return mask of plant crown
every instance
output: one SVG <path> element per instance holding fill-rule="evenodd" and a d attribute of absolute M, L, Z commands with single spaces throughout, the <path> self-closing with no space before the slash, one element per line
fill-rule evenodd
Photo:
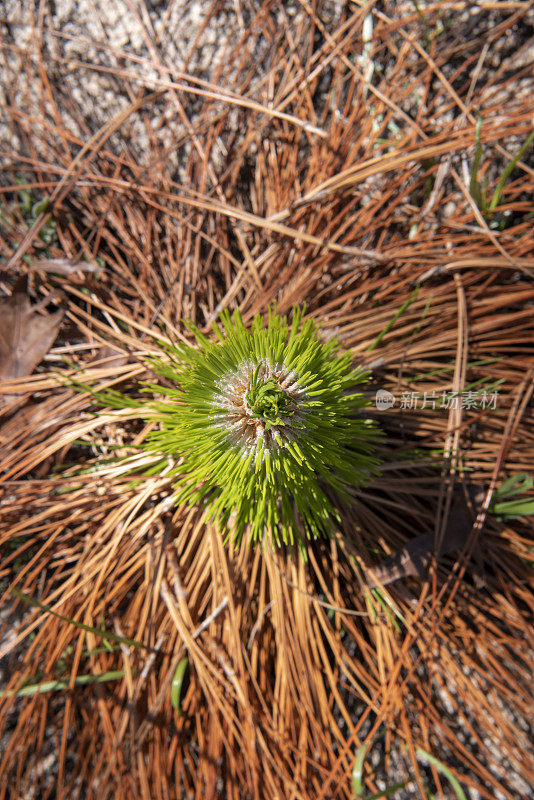
<path fill-rule="evenodd" d="M 177 345 L 166 348 L 170 361 L 155 359 L 155 369 L 177 388 L 152 385 L 148 388 L 166 396 L 155 408 L 159 429 L 148 438 L 146 448 L 172 458 L 177 504 L 205 504 L 216 522 L 238 541 L 246 531 L 253 542 L 293 543 L 330 534 L 336 515 L 329 489 L 348 500 L 352 488 L 362 485 L 379 468 L 375 452 L 379 432 L 371 420 L 363 418 L 360 411 L 369 403 L 356 388 L 367 380 L 369 373 L 351 367 L 351 354 L 338 355 L 337 339 L 321 340 L 313 320 L 303 321 L 303 309 L 294 309 L 291 325 L 271 309 L 266 327 L 260 315 L 255 317 L 249 333 L 239 312 L 221 314 L 221 325 L 213 324 L 214 338 L 207 338 L 192 323 L 186 323 L 196 338 L 197 346 Z"/>

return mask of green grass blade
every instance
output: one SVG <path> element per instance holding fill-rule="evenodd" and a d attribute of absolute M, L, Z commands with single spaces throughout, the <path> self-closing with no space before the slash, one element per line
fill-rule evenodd
<path fill-rule="evenodd" d="M 434 297 L 430 296 L 424 308 L 420 319 L 416 327 L 412 333 L 408 344 L 411 344 L 421 329 L 423 325 L 425 319 L 427 315 Z"/>
<path fill-rule="evenodd" d="M 464 792 L 457 778 L 452 773 L 446 765 L 445 765 L 435 757 L 420 748 L 416 748 L 416 752 L 420 759 L 429 763 L 435 766 L 449 782 L 455 793 L 458 800 L 467 800 Z"/>
<path fill-rule="evenodd" d="M 419 291 L 419 287 L 418 285 L 401 307 L 378 335 L 375 340 L 367 349 L 368 352 L 374 350 L 378 345 L 382 339 L 391 329 L 399 318 L 407 309 L 416 298 Z"/>
<path fill-rule="evenodd" d="M 66 689 L 70 686 L 68 681 L 60 681 L 58 680 L 25 686 L 18 690 L 0 691 L 0 697 L 5 696 L 12 696 L 14 693 L 17 697 L 32 696 Z M 110 681 L 118 680 L 124 677 L 124 670 L 118 670 L 104 673 L 83 675 L 75 677 L 74 686 L 82 686 Z"/>
<path fill-rule="evenodd" d="M 352 786 L 354 794 L 358 797 L 362 797 L 362 795 L 364 788 L 362 780 L 363 778 L 363 768 L 368 749 L 371 743 L 369 742 L 360 746 L 357 750 L 352 772 Z"/>
<path fill-rule="evenodd" d="M 495 490 L 494 497 L 507 499 L 520 493 L 529 491 L 533 487 L 534 482 L 531 476 L 524 472 L 520 472 L 512 476 L 506 480 Z"/>
<path fill-rule="evenodd" d="M 174 675 L 171 686 L 171 704 L 177 713 L 181 714 L 181 691 L 183 682 L 189 661 L 187 655 L 179 662 Z"/>
<path fill-rule="evenodd" d="M 453 372 L 456 367 L 454 363 L 450 366 L 442 367 L 412 376 L 405 379 L 407 383 L 410 383 L 421 380 L 426 380 L 437 375 L 442 375 L 448 372 Z M 467 367 L 470 369 L 478 366 L 482 366 L 499 362 L 499 358 L 489 358 L 468 362 Z"/>
<path fill-rule="evenodd" d="M 412 4 L 414 7 L 423 29 L 423 32 L 425 44 L 425 49 L 427 49 L 431 43 L 431 38 L 430 31 L 428 23 L 418 4 L 417 0 L 411 0 Z"/>
<path fill-rule="evenodd" d="M 529 135 L 517 153 L 505 167 L 492 197 L 488 210 L 493 211 L 499 203 L 507 180 L 518 162 L 522 157 L 534 139 L 534 129 Z"/>
<path fill-rule="evenodd" d="M 534 514 L 534 500 L 528 500 L 519 500 L 500 502 L 491 507 L 491 511 L 496 515 L 502 515 L 506 517 L 514 517 L 532 515 Z"/>
<path fill-rule="evenodd" d="M 481 116 L 479 114 L 478 117 L 476 127 L 476 148 L 470 178 L 470 185 L 469 190 L 479 209 L 484 213 L 486 209 L 486 201 L 480 183 L 477 178 L 479 168 L 482 155 L 482 146 L 480 140 L 480 135 L 482 120 Z"/>
<path fill-rule="evenodd" d="M 400 627 L 395 618 L 398 617 L 405 626 L 406 624 L 406 620 L 399 610 L 389 598 L 378 588 L 371 589 L 371 593 L 377 602 L 379 602 L 390 621 L 398 633 L 402 632 Z"/>
<path fill-rule="evenodd" d="M 11 587 L 11 593 L 29 605 L 37 607 L 70 624 L 81 630 L 92 633 L 106 640 L 120 643 L 144 649 L 152 649 L 143 643 L 135 640 L 120 636 L 111 632 L 106 631 L 78 622 L 60 614 L 41 602 L 23 593 L 16 588 Z"/>
<path fill-rule="evenodd" d="M 409 779 L 392 785 L 383 790 L 378 792 L 371 795 L 367 795 L 363 800 L 378 800 L 381 798 L 386 797 L 390 795 L 409 784 L 409 783 L 413 782 L 413 779 Z"/>

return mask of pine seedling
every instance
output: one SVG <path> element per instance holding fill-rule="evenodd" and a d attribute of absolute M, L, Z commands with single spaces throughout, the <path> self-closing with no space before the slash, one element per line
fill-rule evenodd
<path fill-rule="evenodd" d="M 291 325 L 271 309 L 266 328 L 260 315 L 256 316 L 248 332 L 239 312 L 221 314 L 221 325 L 213 324 L 214 337 L 208 339 L 192 323 L 187 325 L 196 338 L 197 346 L 179 345 L 165 348 L 169 360 L 155 359 L 152 366 L 176 388 L 151 384 L 145 388 L 166 396 L 151 406 L 150 418 L 158 420 L 159 428 L 150 434 L 144 446 L 152 453 L 171 458 L 176 504 L 202 504 L 224 532 L 239 541 L 246 530 L 252 542 L 297 543 L 329 534 L 337 515 L 327 490 L 332 490 L 347 501 L 350 496 L 349 488 L 360 486 L 379 468 L 375 452 L 379 432 L 374 423 L 360 414 L 368 402 L 357 388 L 367 380 L 369 373 L 351 367 L 351 354 L 339 355 L 337 340 L 321 341 L 313 320 L 303 321 L 303 310 L 294 309 Z"/>

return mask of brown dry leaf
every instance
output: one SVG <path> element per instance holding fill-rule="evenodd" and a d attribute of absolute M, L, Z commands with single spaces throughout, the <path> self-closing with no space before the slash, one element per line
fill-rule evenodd
<path fill-rule="evenodd" d="M 64 313 L 62 309 L 52 314 L 39 313 L 50 301 L 49 297 L 32 306 L 28 294 L 15 290 L 11 296 L 0 298 L 0 380 L 6 381 L 26 376 L 32 373 L 52 345 L 57 335 Z"/>
<path fill-rule="evenodd" d="M 104 362 L 106 368 L 123 366 L 124 364 L 128 363 L 129 355 L 110 346 L 109 344 L 101 348 L 99 361 Z"/>
<path fill-rule="evenodd" d="M 53 272 L 59 274 L 68 276 L 79 271 L 83 272 L 98 273 L 102 272 L 102 267 L 92 262 L 75 260 L 66 258 L 54 258 L 52 259 L 41 259 L 34 262 L 31 267 L 31 271 L 36 271 Z"/>
<path fill-rule="evenodd" d="M 435 552 L 435 537 L 433 533 L 426 533 L 418 536 L 390 556 L 377 566 L 372 568 L 367 578 L 367 587 L 374 588 L 387 585 L 403 578 L 411 576 L 423 578 Z M 447 555 L 456 550 L 461 550 L 468 538 L 473 525 L 473 520 L 467 503 L 463 494 L 458 493 L 452 506 L 442 543 L 437 552 L 438 557 Z M 471 499 L 478 503 L 482 502 L 483 494 L 470 491 Z"/>

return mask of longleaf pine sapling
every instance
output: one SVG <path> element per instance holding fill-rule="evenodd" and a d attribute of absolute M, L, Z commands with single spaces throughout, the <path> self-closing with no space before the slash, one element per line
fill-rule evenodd
<path fill-rule="evenodd" d="M 339 355 L 337 340 L 321 341 L 313 320 L 303 321 L 303 309 L 294 309 L 291 325 L 272 309 L 265 328 L 261 315 L 256 316 L 248 332 L 238 311 L 221 313 L 221 325 L 213 324 L 214 338 L 207 338 L 192 324 L 186 323 L 196 338 L 197 346 L 179 345 L 165 348 L 170 361 L 157 359 L 154 364 L 156 371 L 173 383 L 174 389 L 152 384 L 146 388 L 167 396 L 153 407 L 160 427 L 150 434 L 145 446 L 152 452 L 171 457 L 176 504 L 204 504 L 211 516 L 226 533 L 240 540 L 247 529 L 253 542 L 295 543 L 302 546 L 306 539 L 328 535 L 337 514 L 325 490 L 329 488 L 347 500 L 349 487 L 361 486 L 379 468 L 375 452 L 379 432 L 374 423 L 360 414 L 368 402 L 358 389 L 370 374 L 360 369 L 352 369 L 350 353 Z"/>

